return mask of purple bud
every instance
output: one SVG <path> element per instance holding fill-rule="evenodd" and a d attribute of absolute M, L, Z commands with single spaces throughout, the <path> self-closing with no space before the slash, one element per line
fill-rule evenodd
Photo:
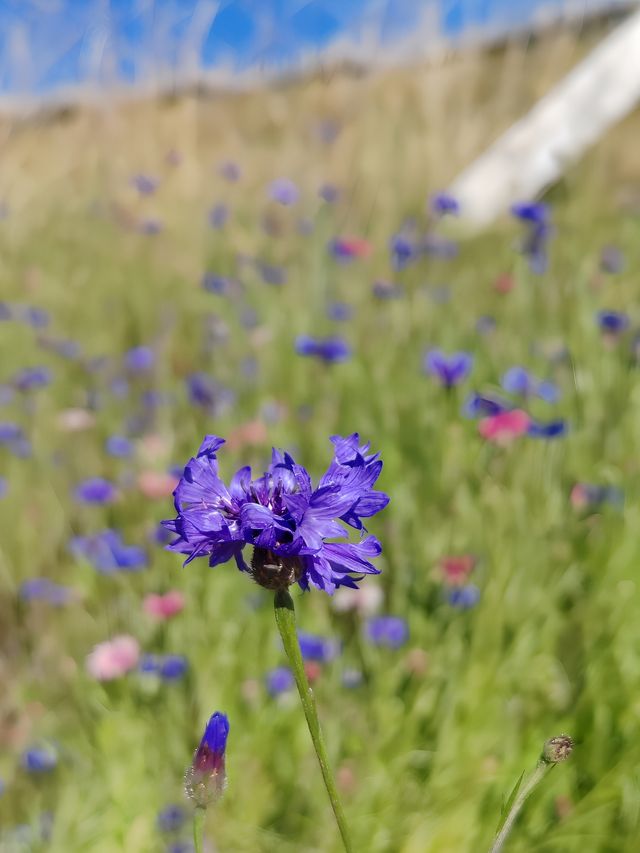
<path fill-rule="evenodd" d="M 225 759 L 226 744 L 229 732 L 229 722 L 227 716 L 220 712 L 215 712 L 209 720 L 206 727 L 200 744 L 194 755 L 192 763 L 186 774 L 185 781 L 185 792 L 198 808 L 206 808 L 221 797 L 226 784 Z"/>

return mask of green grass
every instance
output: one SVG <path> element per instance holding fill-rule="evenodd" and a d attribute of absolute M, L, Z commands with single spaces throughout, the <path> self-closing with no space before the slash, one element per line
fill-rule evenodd
<path fill-rule="evenodd" d="M 335 148 L 314 147 L 294 132 L 332 109 L 313 100 L 304 117 L 288 111 L 300 93 L 273 92 L 257 117 L 238 99 L 237 127 L 257 129 L 239 145 L 245 179 L 232 188 L 215 175 L 216 156 L 232 156 L 234 103 L 202 105 L 202 130 L 177 171 L 161 165 L 162 144 L 188 131 L 167 117 L 146 161 L 140 140 L 133 157 L 121 135 L 110 159 L 95 137 L 97 168 L 70 170 L 32 196 L 6 178 L 12 216 L 0 224 L 0 289 L 6 301 L 38 304 L 52 313 L 51 335 L 77 339 L 88 356 L 115 356 L 137 343 L 152 343 L 160 354 L 151 385 L 175 400 L 160 407 L 148 432 L 162 436 L 167 452 L 154 462 L 145 461 L 141 439 L 133 463 L 107 458 L 103 444 L 139 407 L 140 382 L 126 401 L 115 401 L 95 378 L 103 402 L 92 430 L 71 434 L 58 428 L 58 412 L 85 404 L 88 379 L 81 367 L 38 349 L 33 330 L 17 324 L 2 324 L 0 382 L 25 365 L 50 364 L 55 381 L 28 405 L 18 398 L 0 409 L 0 420 L 20 421 L 34 442 L 33 458 L 17 459 L 0 449 L 8 489 L 0 515 L 0 776 L 7 784 L 0 801 L 1 850 L 11 851 L 10 830 L 50 809 L 56 815 L 48 851 L 163 851 L 154 816 L 165 803 L 181 799 L 181 778 L 207 718 L 217 708 L 230 717 L 227 793 L 207 819 L 207 834 L 217 850 L 252 853 L 340 850 L 339 840 L 299 704 L 293 693 L 275 702 L 265 692 L 264 674 L 283 662 L 270 596 L 229 566 L 210 570 L 198 561 L 183 570 L 177 557 L 150 545 L 151 567 L 136 576 L 102 577 L 67 553 L 69 536 L 115 526 L 129 543 L 146 543 L 159 520 L 172 514 L 171 500 L 146 501 L 132 481 L 113 508 L 78 507 L 71 488 L 85 476 L 117 478 L 187 460 L 207 431 L 227 436 L 277 402 L 282 416 L 268 425 L 266 444 L 222 451 L 221 467 L 228 474 L 245 461 L 260 470 L 272 445 L 289 448 L 317 476 L 330 461 L 329 435 L 357 430 L 383 453 L 382 485 L 392 503 L 370 528 L 383 542 L 384 611 L 407 618 L 411 641 L 399 651 L 375 650 L 363 642 L 360 624 L 334 612 L 328 596 L 294 594 L 300 626 L 344 639 L 343 656 L 325 668 L 315 688 L 320 714 L 357 849 L 371 853 L 443 853 L 489 849 L 503 799 L 549 737 L 566 731 L 577 740 L 574 754 L 529 801 L 507 848 L 514 851 L 636 851 L 639 810 L 638 682 L 640 671 L 638 495 L 640 394 L 628 336 L 612 349 L 603 344 L 594 317 L 599 308 L 627 309 L 636 325 L 640 219 L 617 203 L 622 182 L 603 147 L 556 189 L 550 271 L 537 279 L 512 249 L 520 229 L 507 222 L 478 237 L 462 236 L 460 257 L 452 262 L 424 261 L 395 276 L 389 266 L 387 240 L 409 214 L 424 222 L 424 199 L 446 181 L 416 158 L 425 127 L 408 108 L 392 134 L 379 92 L 349 120 L 350 99 L 338 101 L 346 127 Z M 487 446 L 459 410 L 468 390 L 495 388 L 503 371 L 518 363 L 556 381 L 563 393 L 556 411 L 571 423 L 567 438 L 547 443 L 525 438 L 504 449 Z M 183 683 L 151 686 L 134 675 L 104 686 L 90 680 L 84 662 L 93 645 L 120 632 L 133 633 L 145 650 L 188 654 L 191 673 Z M 356 317 L 340 329 L 354 349 L 351 361 L 329 368 L 293 355 L 295 334 L 331 332 L 323 310 L 329 298 L 351 303 Z M 470 552 L 480 558 L 472 579 L 481 589 L 480 603 L 469 612 L 449 608 L 435 567 L 443 555 Z M 475 353 L 473 377 L 449 396 L 420 372 L 422 353 L 430 345 Z M 187 406 L 183 377 L 194 369 L 208 372 L 236 393 L 236 404 L 213 419 Z M 283 236 L 270 238 L 261 230 L 265 184 L 282 173 L 299 180 L 305 193 L 297 211 L 278 211 Z M 15 594 L 23 579 L 45 575 L 77 589 L 81 600 L 62 609 L 21 603 Z M 602 482 L 625 490 L 625 507 L 580 515 L 568 503 L 575 481 Z M 142 594 L 173 587 L 186 591 L 187 609 L 162 629 L 153 628 L 141 611 Z M 43 737 L 56 741 L 61 761 L 54 773 L 35 780 L 17 766 L 21 748 Z M 326 254 L 326 240 L 339 233 L 366 235 L 375 248 L 370 259 L 339 268 Z M 64 127 L 24 129 L 9 154 L 43 143 L 33 174 L 48 170 L 47 142 L 61 146 Z M 287 284 L 271 288 L 235 260 L 243 252 L 287 266 Z M 167 228 L 154 238 L 118 226 L 114 210 L 160 214 Z M 129 193 L 127 176 L 143 168 L 166 178 L 156 198 L 137 202 Z M 207 294 L 199 285 L 204 270 L 241 277 L 243 285 L 226 298 Z M 610 241 L 627 255 L 626 272 L 611 278 L 598 273 L 599 248 Z M 206 207 L 222 198 L 233 207 L 232 220 L 221 234 L 206 228 Z M 373 280 L 393 278 L 406 288 L 405 298 L 377 303 L 369 292 Z M 323 179 L 340 180 L 346 193 L 335 209 L 321 205 L 314 193 Z M 230 331 L 227 340 L 206 348 L 203 334 L 210 314 L 220 316 Z M 356 690 L 340 686 L 343 668 L 361 666 L 363 658 L 371 678 Z M 86 137 L 69 129 L 67 160 L 87 163 Z M 492 282 L 505 271 L 516 276 L 512 293 L 498 295 Z M 496 317 L 496 332 L 481 337 L 474 324 L 485 313 Z M 239 320 L 246 307 L 257 311 L 259 325 L 249 332 Z M 211 132 L 217 107 L 226 120 L 222 145 Z M 297 215 L 313 218 L 314 235 L 296 234 Z M 566 345 L 572 359 L 554 363 L 543 353 Z M 265 116 L 278 106 L 291 121 L 275 118 L 271 136 Z M 257 360 L 257 376 L 246 376 L 241 365 L 248 356 Z M 441 284 L 450 287 L 450 302 L 433 298 Z M 537 402 L 533 414 L 551 418 L 553 409 Z M 415 649 L 426 652 L 426 668 L 415 667 Z"/>

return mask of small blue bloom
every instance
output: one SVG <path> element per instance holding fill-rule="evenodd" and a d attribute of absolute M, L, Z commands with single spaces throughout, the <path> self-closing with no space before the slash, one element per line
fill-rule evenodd
<path fill-rule="evenodd" d="M 404 295 L 404 290 L 401 285 L 390 282 L 382 281 L 376 281 L 372 286 L 372 293 L 375 298 L 382 301 L 392 300 L 402 298 Z"/>
<path fill-rule="evenodd" d="M 315 338 L 305 335 L 296 337 L 295 348 L 297 354 L 302 356 L 315 357 L 326 363 L 338 363 L 346 361 L 351 355 L 351 349 L 347 342 L 342 339 L 337 337 L 321 338 Z"/>
<path fill-rule="evenodd" d="M 0 444 L 5 444 L 9 445 L 23 438 L 23 430 L 19 425 L 13 422 L 0 422 Z"/>
<path fill-rule="evenodd" d="M 211 227 L 218 230 L 223 229 L 229 218 L 230 214 L 228 206 L 222 203 L 218 203 L 209 211 L 208 220 Z"/>
<path fill-rule="evenodd" d="M 405 644 L 409 635 L 407 623 L 403 618 L 392 616 L 378 616 L 370 618 L 367 622 L 366 627 L 367 638 L 374 645 L 396 649 Z"/>
<path fill-rule="evenodd" d="M 160 220 L 156 218 L 144 218 L 138 225 L 138 229 L 140 233 L 150 236 L 154 236 L 158 234 L 162 231 L 162 224 Z"/>
<path fill-rule="evenodd" d="M 101 477 L 94 477 L 82 481 L 76 488 L 74 493 L 76 500 L 84 503 L 93 504 L 107 504 L 113 502 L 118 494 L 115 485 L 109 481 Z"/>
<path fill-rule="evenodd" d="M 336 658 L 340 653 L 340 643 L 336 640 L 312 634 L 298 630 L 298 638 L 302 656 L 304 660 L 314 661 L 322 663 L 328 662 Z"/>
<path fill-rule="evenodd" d="M 49 745 L 44 747 L 33 747 L 26 750 L 22 753 L 21 760 L 22 767 L 30 773 L 44 773 L 52 771 L 58 765 L 58 756 L 56 751 Z"/>
<path fill-rule="evenodd" d="M 491 417 L 502 413 L 512 408 L 511 404 L 507 401 L 503 400 L 496 396 L 483 395 L 473 392 L 467 399 L 463 407 L 463 415 L 470 418 L 487 417 Z"/>
<path fill-rule="evenodd" d="M 47 327 L 50 322 L 50 317 L 48 312 L 43 309 L 36 306 L 25 306 L 22 310 L 21 317 L 25 322 L 33 328 L 41 329 Z"/>
<path fill-rule="evenodd" d="M 171 833 L 179 831 L 187 821 L 188 815 L 186 810 L 182 805 L 176 804 L 169 804 L 162 809 L 157 815 L 156 822 L 159 831 L 166 833 Z"/>
<path fill-rule="evenodd" d="M 422 240 L 419 247 L 421 252 L 429 256 L 443 260 L 451 260 L 457 257 L 459 250 L 458 244 L 434 232 L 429 232 Z"/>
<path fill-rule="evenodd" d="M 46 578 L 33 578 L 21 583 L 18 594 L 20 599 L 26 602 L 39 601 L 46 602 L 54 606 L 63 606 L 72 600 L 74 596 L 73 591 Z"/>
<path fill-rule="evenodd" d="M 157 179 L 144 174 L 139 174 L 132 177 L 131 181 L 131 185 L 137 190 L 140 195 L 147 196 L 154 194 L 159 186 L 159 182 Z"/>
<path fill-rule="evenodd" d="M 622 334 L 629 326 L 630 321 L 628 315 L 623 312 L 619 312 L 611 310 L 603 310 L 598 312 L 597 317 L 598 324 L 602 332 L 611 336 L 616 336 Z"/>
<path fill-rule="evenodd" d="M 138 346 L 129 350 L 125 355 L 125 364 L 128 370 L 134 373 L 142 373 L 150 371 L 153 367 L 155 362 L 155 353 L 149 346 Z"/>
<path fill-rule="evenodd" d="M 449 590 L 447 596 L 448 603 L 454 608 L 464 610 L 473 608 L 478 602 L 480 598 L 480 590 L 474 585 L 465 585 L 467 586 L 455 587 Z"/>
<path fill-rule="evenodd" d="M 334 185 L 329 183 L 325 183 L 318 189 L 318 194 L 321 199 L 330 204 L 335 203 L 339 199 L 340 193 L 339 189 Z"/>
<path fill-rule="evenodd" d="M 539 380 L 523 367 L 516 366 L 509 369 L 503 376 L 501 382 L 502 386 L 507 393 L 521 396 L 526 398 L 536 396 L 550 403 L 554 403 L 558 401 L 560 395 L 558 390 L 551 382 Z"/>
<path fill-rule="evenodd" d="M 145 568 L 148 563 L 147 554 L 142 547 L 135 545 L 124 545 L 121 534 L 114 530 L 108 529 L 103 532 L 88 536 L 77 536 L 72 538 L 69 543 L 69 550 L 75 557 L 87 560 L 98 573 L 105 574 L 111 574 L 121 570 L 126 571 L 134 571 Z"/>
<path fill-rule="evenodd" d="M 26 368 L 17 373 L 13 378 L 13 384 L 16 389 L 22 392 L 26 392 L 42 388 L 48 386 L 53 378 L 51 372 L 48 368 L 41 366 L 31 368 Z"/>
<path fill-rule="evenodd" d="M 545 203 L 520 203 L 512 205 L 511 214 L 524 223 L 528 227 L 528 232 L 523 241 L 521 248 L 522 253 L 528 257 L 531 270 L 537 274 L 542 274 L 546 269 L 548 261 L 547 254 L 547 244 L 552 232 L 552 228 L 550 224 L 550 209 Z"/>
<path fill-rule="evenodd" d="M 439 192 L 430 197 L 429 203 L 429 209 L 436 216 L 441 217 L 448 214 L 458 216 L 460 211 L 460 206 L 458 202 L 453 196 L 446 192 Z"/>
<path fill-rule="evenodd" d="M 548 439 L 563 437 L 567 432 L 567 425 L 565 420 L 558 419 L 545 423 L 532 421 L 527 431 L 527 433 L 530 437 Z"/>
<path fill-rule="evenodd" d="M 473 365 L 473 357 L 470 353 L 458 352 L 449 356 L 436 349 L 426 353 L 423 364 L 425 371 L 436 378 L 446 388 L 451 388 L 463 381 L 471 372 Z"/>
<path fill-rule="evenodd" d="M 298 201 L 300 193 L 298 188 L 294 182 L 287 178 L 278 178 L 269 185 L 269 197 L 274 201 L 284 206 L 294 205 Z"/>
<path fill-rule="evenodd" d="M 147 654 L 142 656 L 139 665 L 139 671 L 144 674 L 149 675 L 156 675 L 164 681 L 177 681 L 184 677 L 188 669 L 188 662 L 185 656 L 172 654 L 162 655 L 157 655 Z"/>
<path fill-rule="evenodd" d="M 218 170 L 219 174 L 226 180 L 232 183 L 237 182 L 241 177 L 241 170 L 238 164 L 232 161 L 226 161 L 221 163 Z"/>
<path fill-rule="evenodd" d="M 274 697 L 290 690 L 295 686 L 295 680 L 293 674 L 289 668 L 285 667 L 278 667 L 268 672 L 266 678 L 266 685 L 268 693 Z"/>
<path fill-rule="evenodd" d="M 353 306 L 343 302 L 331 302 L 327 307 L 327 315 L 329 319 L 339 322 L 344 322 L 352 319 L 354 311 Z"/>
<path fill-rule="evenodd" d="M 287 277 L 286 270 L 282 267 L 268 264 L 260 261 L 257 265 L 258 271 L 263 281 L 267 284 L 276 286 L 280 286 L 286 283 Z"/>
<path fill-rule="evenodd" d="M 402 233 L 398 233 L 392 237 L 389 245 L 392 263 L 395 270 L 402 270 L 419 256 L 419 248 L 413 239 L 407 235 Z"/>
<path fill-rule="evenodd" d="M 225 761 L 226 746 L 230 728 L 228 718 L 224 713 L 215 712 L 209 720 L 199 746 L 195 753 L 191 766 L 187 772 L 185 780 L 185 791 L 192 801 L 199 807 L 205 808 L 221 796 L 226 782 Z"/>
<path fill-rule="evenodd" d="M 225 388 L 205 372 L 195 372 L 186 378 L 187 389 L 190 402 L 195 405 L 209 411 L 213 414 L 219 414 L 231 405 L 234 400 L 234 393 Z"/>
<path fill-rule="evenodd" d="M 130 439 L 119 435 L 115 435 L 107 438 L 105 445 L 106 452 L 111 456 L 118 458 L 128 458 L 133 454 L 134 448 L 133 444 Z"/>
<path fill-rule="evenodd" d="M 229 293 L 231 289 L 231 280 L 227 277 L 211 273 L 205 273 L 202 279 L 202 286 L 207 292 L 219 295 L 225 295 Z"/>

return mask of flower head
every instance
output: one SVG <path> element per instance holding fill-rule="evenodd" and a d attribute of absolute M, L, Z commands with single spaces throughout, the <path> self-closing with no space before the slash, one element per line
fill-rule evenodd
<path fill-rule="evenodd" d="M 506 371 L 501 380 L 502 386 L 508 393 L 525 397 L 531 397 L 536 396 L 549 403 L 555 403 L 559 398 L 559 394 L 558 390 L 554 384 L 545 380 L 539 380 L 523 367 L 519 366 L 515 366 Z"/>
<path fill-rule="evenodd" d="M 334 639 L 328 638 L 307 633 L 308 632 L 298 631 L 298 639 L 302 656 L 305 661 L 312 661 L 324 663 L 335 659 L 340 653 L 340 643 Z"/>
<path fill-rule="evenodd" d="M 293 205 L 299 200 L 300 192 L 296 184 L 291 180 L 287 178 L 280 178 L 273 180 L 269 187 L 269 197 L 274 201 L 282 205 L 287 206 Z"/>
<path fill-rule="evenodd" d="M 185 603 L 185 598 L 182 592 L 178 590 L 171 590 L 163 595 L 161 594 L 151 593 L 146 596 L 143 601 L 143 611 L 153 618 L 159 621 L 164 621 L 178 614 L 183 610 Z"/>
<path fill-rule="evenodd" d="M 304 335 L 300 335 L 295 342 L 295 348 L 298 355 L 315 357 L 326 363 L 338 363 L 347 360 L 351 354 L 351 350 L 348 343 L 339 337 L 321 338 L 314 338 Z"/>
<path fill-rule="evenodd" d="M 625 332 L 629 325 L 629 317 L 626 313 L 610 310 L 603 310 L 597 313 L 597 322 L 603 334 L 613 338 L 618 336 Z"/>
<path fill-rule="evenodd" d="M 366 626 L 368 639 L 375 645 L 392 648 L 398 648 L 405 644 L 409 635 L 407 623 L 403 618 L 394 616 L 379 616 L 369 619 Z"/>
<path fill-rule="evenodd" d="M 185 781 L 185 791 L 188 797 L 200 808 L 205 808 L 218 799 L 223 793 L 226 782 L 225 759 L 226 744 L 229 732 L 229 722 L 227 716 L 220 712 L 215 712 L 209 720 L 199 746 L 194 755 L 192 763 L 186 774 Z"/>
<path fill-rule="evenodd" d="M 273 697 L 277 696 L 282 693 L 286 692 L 294 687 L 295 681 L 293 674 L 288 667 L 282 666 L 269 671 L 266 676 L 266 685 L 268 693 Z"/>
<path fill-rule="evenodd" d="M 75 489 L 75 498 L 81 502 L 91 504 L 105 504 L 113 502 L 115 500 L 117 493 L 116 487 L 109 481 L 100 477 L 94 477 L 83 481 Z"/>
<path fill-rule="evenodd" d="M 464 352 L 458 352 L 449 356 L 436 349 L 426 353 L 423 364 L 425 371 L 436 378 L 445 388 L 451 388 L 463 381 L 470 374 L 473 364 L 473 358 L 471 354 Z"/>
<path fill-rule="evenodd" d="M 89 674 L 99 681 L 108 681 L 122 677 L 137 666 L 140 654 L 138 641 L 130 635 L 119 635 L 111 640 L 98 644 L 88 656 L 86 663 Z"/>
<path fill-rule="evenodd" d="M 429 210 L 436 216 L 441 217 L 448 214 L 456 216 L 460 214 L 460 206 L 458 201 L 453 196 L 446 192 L 441 191 L 432 195 L 429 201 Z"/>
<path fill-rule="evenodd" d="M 240 570 L 249 572 L 260 585 L 270 589 L 284 588 L 296 582 L 305 590 L 312 586 L 330 593 L 340 586 L 355 587 L 364 575 L 380 573 L 370 561 L 382 552 L 376 537 L 366 535 L 362 519 L 373 516 L 387 505 L 389 496 L 373 489 L 383 467 L 378 454 L 369 453 L 369 444 L 360 445 L 358 433 L 347 437 L 333 436 L 334 458 L 315 489 L 307 471 L 288 454 L 274 449 L 271 464 L 264 475 L 253 479 L 250 467 L 241 468 L 226 486 L 219 476 L 216 454 L 224 440 L 216 436 L 206 436 L 196 456 L 188 462 L 173 496 L 178 517 L 162 523 L 178 537 L 167 548 L 186 555 L 185 565 L 198 556 L 207 556 L 211 567 L 235 559 Z M 345 524 L 362 532 L 359 542 L 327 541 L 347 538 Z M 248 545 L 254 549 L 250 568 L 243 558 L 243 549 Z"/>
<path fill-rule="evenodd" d="M 479 430 L 482 437 L 498 444 L 507 444 L 515 438 L 527 432 L 531 424 L 531 420 L 525 411 L 518 409 L 498 413 L 484 418 L 480 421 Z"/>
<path fill-rule="evenodd" d="M 71 539 L 69 545 L 69 549 L 74 556 L 89 561 L 97 572 L 104 574 L 110 574 L 121 570 L 132 571 L 146 567 L 147 563 L 147 555 L 142 547 L 135 545 L 125 545 L 120 533 L 110 528 L 100 533 L 88 536 L 78 536 Z"/>
<path fill-rule="evenodd" d="M 32 773 L 38 773 L 49 772 L 57 766 L 58 762 L 58 755 L 56 750 L 52 746 L 47 745 L 43 746 L 36 746 L 26 749 L 21 756 L 21 763 L 24 769 Z"/>

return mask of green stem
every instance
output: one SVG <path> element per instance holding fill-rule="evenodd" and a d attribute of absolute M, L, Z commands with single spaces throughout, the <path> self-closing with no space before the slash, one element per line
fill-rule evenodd
<path fill-rule="evenodd" d="M 206 809 L 200 806 L 195 808 L 193 819 L 193 832 L 195 853 L 202 853 L 203 849 L 203 840 L 204 822 L 206 813 Z"/>
<path fill-rule="evenodd" d="M 512 829 L 519 814 L 526 800 L 532 792 L 544 778 L 554 765 L 542 759 L 538 763 L 535 769 L 519 790 L 500 826 L 489 853 L 501 853 L 505 842 Z"/>
<path fill-rule="evenodd" d="M 308 726 L 319 763 L 325 785 L 338 826 L 345 850 L 349 853 L 353 851 L 343 809 L 329 762 L 325 743 L 321 730 L 313 693 L 310 687 L 305 671 L 296 631 L 295 612 L 292 598 L 286 589 L 276 591 L 274 602 L 276 622 L 292 669 Z"/>

